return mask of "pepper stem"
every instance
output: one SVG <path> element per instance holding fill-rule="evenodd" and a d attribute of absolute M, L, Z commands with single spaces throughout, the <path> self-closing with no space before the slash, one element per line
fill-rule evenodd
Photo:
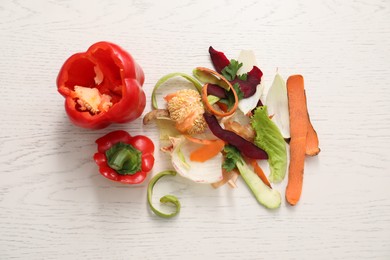
<path fill-rule="evenodd" d="M 119 142 L 114 145 L 108 150 L 106 152 L 107 162 L 110 167 L 115 170 L 119 174 L 123 175 L 134 174 L 141 170 L 141 158 L 142 156 L 141 152 L 129 144 Z"/>
<path fill-rule="evenodd" d="M 124 148 L 117 151 L 113 156 L 111 160 L 111 168 L 115 169 L 116 170 L 120 170 L 122 169 L 124 164 L 128 162 L 132 162 L 135 161 L 136 157 L 128 150 Z"/>

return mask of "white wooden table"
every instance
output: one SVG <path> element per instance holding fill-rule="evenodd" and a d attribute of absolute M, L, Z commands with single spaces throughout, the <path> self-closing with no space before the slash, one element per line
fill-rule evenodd
<path fill-rule="evenodd" d="M 0 123 L 0 259 L 390 259 L 390 174 L 389 155 L 390 133 L 390 1 L 331 1 L 170 1 L 42 1 L 3 0 L 0 4 Z M 142 118 L 125 125 L 115 125 L 96 131 L 81 129 L 71 124 L 64 111 L 63 98 L 57 91 L 55 81 L 61 65 L 71 54 L 85 50 L 93 43 L 102 40 L 115 42 L 130 52 L 141 65 L 146 75 L 144 87 L 148 101 L 144 114 L 151 109 L 150 97 L 153 86 L 160 77 L 171 72 L 190 73 L 195 66 L 211 66 L 207 49 L 211 45 L 235 59 L 242 48 L 254 50 L 260 67 L 264 73 L 263 81 L 269 88 L 277 67 L 284 79 L 293 74 L 304 74 L 311 118 L 319 136 L 322 151 L 318 157 L 306 160 L 304 186 L 301 202 L 292 208 L 283 200 L 281 208 L 275 211 L 268 210 L 258 204 L 243 181 L 239 179 L 237 190 L 225 186 L 216 190 L 207 185 L 198 185 L 179 177 L 162 179 L 155 190 L 156 197 L 169 191 L 179 197 L 182 205 L 181 213 L 174 219 L 161 219 L 150 212 L 146 200 L 146 185 L 131 187 L 108 181 L 100 175 L 92 157 L 96 149 L 95 139 L 113 130 L 124 129 L 131 133 L 149 135 L 158 147 L 159 133 L 154 126 L 142 126 Z M 151 175 L 171 167 L 167 155 L 156 152 L 156 164 Z M 284 197 L 285 181 L 278 188 Z"/>

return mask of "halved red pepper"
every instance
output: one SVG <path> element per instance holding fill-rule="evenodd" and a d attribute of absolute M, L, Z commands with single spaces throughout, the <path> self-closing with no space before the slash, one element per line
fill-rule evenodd
<path fill-rule="evenodd" d="M 109 42 L 98 42 L 90 46 L 86 52 L 76 53 L 66 60 L 59 73 L 57 79 L 57 85 L 59 93 L 65 97 L 65 109 L 71 121 L 80 127 L 96 129 L 103 128 L 112 123 L 124 123 L 134 120 L 140 116 L 144 110 L 146 101 L 145 94 L 142 88 L 144 81 L 144 75 L 143 71 L 130 54 L 117 45 Z"/>
<path fill-rule="evenodd" d="M 105 177 L 111 180 L 127 184 L 137 184 L 142 183 L 153 167 L 155 158 L 153 154 L 155 148 L 153 142 L 147 137 L 142 135 L 132 136 L 127 132 L 122 130 L 118 130 L 109 133 L 96 140 L 98 152 L 94 154 L 94 159 L 98 166 L 101 174 Z"/>

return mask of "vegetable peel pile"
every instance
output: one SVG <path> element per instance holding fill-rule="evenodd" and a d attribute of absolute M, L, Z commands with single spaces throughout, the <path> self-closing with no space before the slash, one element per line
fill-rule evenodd
<path fill-rule="evenodd" d="M 320 152 L 317 134 L 309 118 L 302 75 L 294 75 L 289 77 L 286 84 L 282 77 L 277 73 L 267 95 L 262 80 L 263 73 L 256 65 L 256 60 L 252 51 L 242 51 L 238 60 L 228 59 L 225 54 L 210 47 L 209 50 L 210 58 L 215 70 L 199 66 L 193 70 L 193 76 L 183 73 L 171 73 L 161 78 L 156 84 L 152 94 L 152 104 L 154 109 L 144 116 L 143 124 L 149 124 L 153 121 L 171 121 L 176 131 L 171 131 L 168 137 L 171 143 L 161 148 L 171 157 L 172 166 L 177 174 L 198 183 L 209 183 L 215 188 L 228 184 L 233 188 L 237 187 L 236 180 L 241 176 L 258 203 L 269 209 L 275 209 L 280 207 L 282 199 L 281 193 L 271 183 L 281 183 L 288 175 L 287 185 L 285 194 L 286 200 L 290 205 L 296 205 L 300 199 L 303 186 L 303 177 L 305 156 L 315 156 Z M 165 95 L 165 108 L 157 108 L 156 90 L 166 84 L 168 80 L 175 77 L 183 77 L 194 85 L 194 89 L 183 89 Z M 175 196 L 176 211 L 172 214 L 159 213 L 151 206 L 153 212 L 162 217 L 176 216 L 180 205 Z M 260 167 L 259 160 L 266 160 L 269 166 L 269 176 Z"/>
<path fill-rule="evenodd" d="M 237 188 L 236 181 L 241 177 L 248 187 L 259 204 L 269 209 L 278 209 L 282 202 L 282 196 L 275 183 L 280 183 L 288 176 L 285 194 L 286 201 L 291 205 L 296 205 L 299 201 L 302 193 L 305 161 L 306 156 L 317 156 L 320 152 L 318 136 L 310 120 L 307 106 L 303 75 L 291 75 L 286 81 L 277 73 L 266 95 L 265 86 L 262 81 L 263 73 L 256 64 L 256 59 L 252 51 L 242 51 L 237 59 L 228 59 L 224 53 L 210 46 L 208 51 L 213 68 L 198 66 L 194 68 L 191 75 L 180 72 L 171 73 L 161 78 L 154 87 L 151 97 L 153 110 L 144 115 L 143 122 L 146 125 L 156 121 L 160 131 L 161 141 L 169 141 L 159 149 L 169 155 L 174 170 L 166 170 L 155 175 L 148 184 L 147 201 L 152 211 L 158 216 L 166 218 L 177 216 L 181 208 L 180 202 L 175 195 L 166 195 L 159 199 L 161 203 L 173 206 L 171 213 L 162 212 L 152 204 L 153 189 L 158 180 L 166 176 L 173 176 L 179 175 L 196 183 L 210 184 L 215 189 L 227 184 L 233 188 Z M 142 86 L 144 82 L 144 72 L 130 54 L 117 45 L 109 42 L 97 42 L 89 47 L 87 51 L 74 54 L 65 61 L 57 77 L 57 90 L 65 99 L 65 110 L 71 122 L 78 126 L 91 129 L 102 129 L 113 123 L 126 123 L 139 118 L 144 111 L 146 99 Z M 142 183 L 154 166 L 154 143 L 147 136 L 139 135 L 133 136 L 123 130 L 117 130 L 108 133 L 96 140 L 97 150 L 93 157 L 101 174 L 107 179 L 129 185 Z M 156 94 L 158 89 L 169 84 L 169 79 L 181 77 L 193 85 L 191 89 L 183 88 L 165 95 L 163 99 L 165 107 L 159 109 Z M 269 174 L 260 167 L 259 161 L 269 163 Z"/>

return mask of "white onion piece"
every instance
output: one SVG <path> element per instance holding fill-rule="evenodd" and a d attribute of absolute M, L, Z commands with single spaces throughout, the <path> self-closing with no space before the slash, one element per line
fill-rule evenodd
<path fill-rule="evenodd" d="M 250 97 L 243 99 L 239 101 L 238 108 L 245 114 L 246 114 L 256 107 L 258 101 L 262 95 L 264 90 L 264 85 L 260 83 L 257 87 L 255 94 Z M 253 66 L 257 66 L 256 58 L 253 51 L 249 50 L 242 50 L 239 55 L 238 59 L 237 59 L 239 63 L 243 63 L 243 66 L 238 70 L 237 74 L 240 75 L 248 72 L 252 70 Z"/>
<path fill-rule="evenodd" d="M 239 101 L 238 107 L 245 115 L 249 113 L 250 111 L 256 107 L 258 102 L 261 97 L 264 90 L 264 87 L 262 83 L 260 83 L 257 87 L 257 89 L 254 95 L 250 97 L 243 99 Z"/>
<path fill-rule="evenodd" d="M 195 162 L 190 160 L 190 153 L 201 146 L 182 138 L 180 143 L 176 144 L 172 153 L 172 164 L 175 169 L 180 175 L 193 181 L 199 183 L 214 183 L 219 181 L 223 179 L 221 166 L 223 158 L 221 153 L 214 157 L 204 162 Z"/>
<path fill-rule="evenodd" d="M 239 75 L 247 73 L 252 70 L 253 66 L 257 66 L 256 58 L 254 52 L 251 50 L 241 50 L 237 60 L 239 63 L 243 63 L 243 66 L 238 70 L 237 74 Z"/>
<path fill-rule="evenodd" d="M 277 73 L 274 78 L 273 82 L 268 92 L 265 104 L 267 107 L 269 115 L 273 116 L 271 120 L 275 123 L 281 132 L 282 136 L 285 138 L 290 138 L 289 116 L 287 91 L 286 84 L 282 77 Z"/>

